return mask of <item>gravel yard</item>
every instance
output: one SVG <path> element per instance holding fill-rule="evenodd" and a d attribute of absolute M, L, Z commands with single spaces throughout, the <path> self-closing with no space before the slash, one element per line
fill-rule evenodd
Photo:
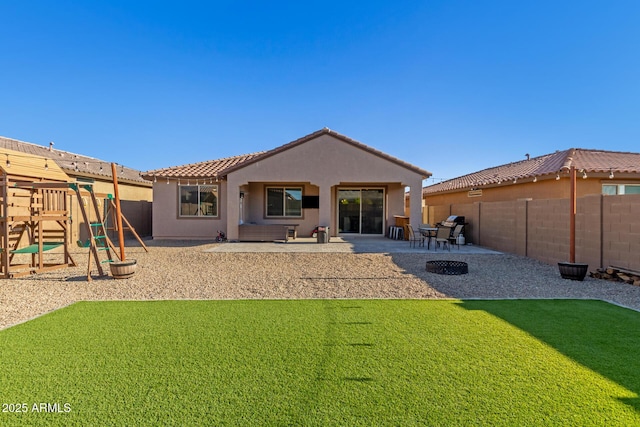
<path fill-rule="evenodd" d="M 50 273 L 0 281 L 0 329 L 17 324 L 80 300 L 234 299 L 371 298 L 576 298 L 601 299 L 640 311 L 640 288 L 625 284 L 586 278 L 584 283 L 561 279 L 556 267 L 525 258 L 502 254 L 457 254 L 455 250 L 439 253 L 248 253 L 208 252 L 215 244 L 188 242 L 149 241 L 149 254 L 134 243 L 127 250 L 127 259 L 138 259 L 138 269 L 133 278 L 117 281 L 109 277 L 86 281 L 86 266 L 89 249 L 73 248 L 71 253 L 79 266 Z M 469 265 L 469 275 L 447 276 L 425 272 L 425 262 L 430 259 L 444 259 L 466 261 Z"/>

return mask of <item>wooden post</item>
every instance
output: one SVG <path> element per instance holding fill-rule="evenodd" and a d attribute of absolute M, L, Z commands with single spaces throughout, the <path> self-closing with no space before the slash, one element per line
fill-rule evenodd
<path fill-rule="evenodd" d="M 90 216 L 87 212 L 82 200 L 80 189 L 77 184 L 66 184 L 74 190 L 77 198 L 79 207 L 84 221 L 90 241 L 90 248 L 89 257 L 87 265 L 87 280 L 90 281 L 92 280 L 91 275 L 91 257 L 93 256 L 97 266 L 98 271 L 101 276 L 105 274 L 101 264 L 96 246 L 94 233 L 93 233 L 91 225 Z"/>
<path fill-rule="evenodd" d="M 111 163 L 112 174 L 113 178 L 114 191 L 114 195 L 116 207 L 116 218 L 118 230 L 118 234 L 120 251 L 120 260 L 125 262 L 124 241 L 124 235 L 122 225 L 122 219 L 120 202 L 117 177 L 116 163 Z"/>
<path fill-rule="evenodd" d="M 2 235 L 0 238 L 2 239 L 2 243 L 1 247 L 2 251 L 1 255 L 2 261 L 2 272 L 4 278 L 9 278 L 10 260 L 9 254 L 10 250 L 9 245 L 9 229 L 8 206 L 8 191 L 9 187 L 7 174 L 2 171 L 2 180 L 0 183 L 0 195 L 2 198 L 2 205 L 0 213 L 0 220 Z"/>
<path fill-rule="evenodd" d="M 570 171 L 571 190 L 570 195 L 570 251 L 569 262 L 575 263 L 575 245 L 576 223 L 576 217 L 577 193 L 576 189 L 577 185 L 576 170 L 574 166 L 571 166 Z"/>
<path fill-rule="evenodd" d="M 149 253 L 148 249 L 141 238 L 140 237 L 135 230 L 136 229 L 132 226 L 124 215 L 121 215 L 122 221 L 123 221 L 127 224 L 128 229 L 135 237 L 147 253 L 148 251 Z M 115 205 L 113 202 L 113 200 L 109 200 L 110 204 L 115 207 Z"/>

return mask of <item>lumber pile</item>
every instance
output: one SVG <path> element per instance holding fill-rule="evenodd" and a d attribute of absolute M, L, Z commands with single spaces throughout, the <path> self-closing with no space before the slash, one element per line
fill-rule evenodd
<path fill-rule="evenodd" d="M 613 266 L 610 266 L 606 268 L 599 268 L 594 272 L 590 272 L 590 277 L 599 279 L 603 279 L 611 281 L 622 282 L 636 286 L 640 286 L 640 272 L 633 270 L 625 269 Z"/>

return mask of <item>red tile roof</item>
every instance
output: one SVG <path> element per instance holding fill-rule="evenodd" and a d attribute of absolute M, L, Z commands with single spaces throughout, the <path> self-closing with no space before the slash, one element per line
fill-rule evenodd
<path fill-rule="evenodd" d="M 143 173 L 143 178 L 151 180 L 157 178 L 190 178 L 194 179 L 203 178 L 217 178 L 226 175 L 227 170 L 233 167 L 247 162 L 263 154 L 265 152 L 257 152 L 259 153 L 248 154 L 213 160 L 152 170 Z"/>
<path fill-rule="evenodd" d="M 563 151 L 558 151 L 554 153 L 490 168 L 445 181 L 440 183 L 425 187 L 422 193 L 429 194 L 449 191 L 453 191 L 517 180 L 552 175 L 568 170 L 572 166 L 586 173 L 611 173 L 640 174 L 640 153 L 618 152 L 588 149 L 573 148 Z"/>
<path fill-rule="evenodd" d="M 222 178 L 231 172 L 242 168 L 248 165 L 280 153 L 301 144 L 325 134 L 332 136 L 365 151 L 420 174 L 425 178 L 431 176 L 431 173 L 352 139 L 330 129 L 325 128 L 288 143 L 268 151 L 190 164 L 148 171 L 142 174 L 144 179 L 165 178 L 181 178 L 185 179 L 208 178 Z"/>
<path fill-rule="evenodd" d="M 52 160 L 70 176 L 80 176 L 104 178 L 106 180 L 112 180 L 111 163 L 109 162 L 94 158 L 31 143 L 17 140 L 0 136 L 0 147 L 3 148 L 47 158 Z M 131 182 L 148 186 L 149 183 L 140 177 L 140 171 L 119 165 L 117 171 L 119 181 Z"/>

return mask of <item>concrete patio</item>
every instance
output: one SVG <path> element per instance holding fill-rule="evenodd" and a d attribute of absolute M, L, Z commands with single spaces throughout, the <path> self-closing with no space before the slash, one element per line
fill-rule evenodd
<path fill-rule="evenodd" d="M 283 241 L 269 242 L 234 242 L 224 243 L 207 250 L 207 252 L 242 253 L 278 253 L 282 252 L 299 253 L 411 253 L 416 254 L 425 253 L 478 254 L 498 254 L 499 252 L 473 245 L 452 245 L 450 250 L 440 248 L 436 249 L 433 241 L 430 248 L 410 245 L 408 241 L 388 239 L 384 237 L 356 236 L 331 237 L 330 243 L 318 243 L 315 238 L 306 237 L 291 239 L 287 242 Z"/>

